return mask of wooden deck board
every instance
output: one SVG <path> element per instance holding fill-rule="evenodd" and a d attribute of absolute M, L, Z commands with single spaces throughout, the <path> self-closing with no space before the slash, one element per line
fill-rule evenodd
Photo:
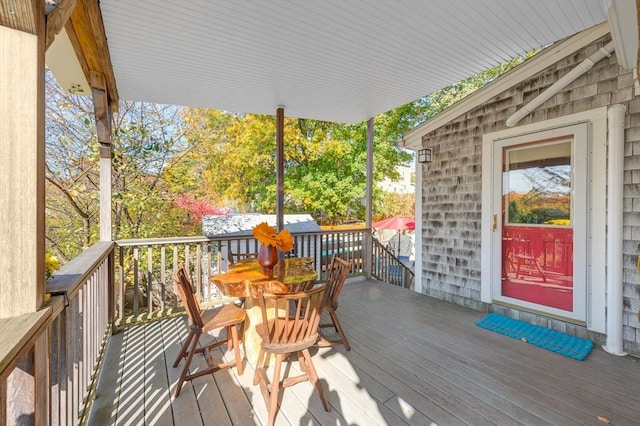
<path fill-rule="evenodd" d="M 145 381 L 144 396 L 145 422 L 149 424 L 161 426 L 169 426 L 174 424 L 168 380 L 166 372 L 165 350 L 164 343 L 162 336 L 162 323 L 158 321 L 148 324 L 145 328 L 144 367 L 144 377 Z"/>
<path fill-rule="evenodd" d="M 95 401 L 92 408 L 92 417 L 95 424 L 107 425 L 113 425 L 117 408 L 117 396 L 120 389 L 119 383 L 120 375 L 118 374 L 120 370 L 120 354 L 123 347 L 124 333 L 120 333 L 111 337 L 109 346 L 102 369 L 105 373 L 100 378 Z"/>
<path fill-rule="evenodd" d="M 635 425 L 640 417 L 640 360 L 632 357 L 615 357 L 596 347 L 585 361 L 580 362 L 480 328 L 474 325 L 485 314 L 373 281 L 346 283 L 337 312 L 353 349 L 347 352 L 342 346 L 312 350 L 313 359 L 333 410 L 327 414 L 309 382 L 302 383 L 283 390 L 276 425 L 400 424 L 485 425 L 602 424 L 597 416 L 608 419 L 614 425 Z M 262 425 L 266 423 L 267 410 L 258 386 L 253 386 L 254 368 L 244 360 L 245 372 L 239 377 L 234 367 L 185 383 L 179 398 L 172 397 L 184 361 L 175 369 L 171 366 L 187 334 L 185 317 L 176 317 L 126 329 L 111 340 L 90 424 L 161 424 Z M 203 356 L 195 356 L 192 370 L 207 366 Z M 214 353 L 215 358 L 234 356 L 223 346 Z M 298 372 L 298 361 L 292 360 L 289 366 L 292 375 Z"/>
<path fill-rule="evenodd" d="M 493 377 L 500 377 L 498 383 L 488 382 L 487 391 L 494 389 L 500 389 L 500 384 L 507 385 L 499 398 L 509 399 L 512 393 L 521 396 L 527 396 L 534 402 L 544 398 L 545 393 L 553 392 L 553 388 L 542 390 L 528 386 L 532 379 L 532 375 L 528 373 L 535 359 L 528 359 L 531 355 L 523 354 L 516 370 L 509 368 L 512 358 L 496 356 L 494 348 L 499 347 L 501 343 L 517 346 L 519 348 L 524 346 L 521 342 L 491 333 L 490 337 L 497 336 L 496 346 L 478 347 L 474 339 L 462 329 L 454 330 L 455 325 L 449 324 L 446 336 L 434 335 L 428 338 L 428 332 L 424 331 L 408 329 L 403 333 L 412 344 L 401 351 L 403 356 L 413 355 L 423 359 L 423 365 L 430 362 L 434 371 L 438 371 L 442 374 L 447 371 L 455 374 L 455 370 L 446 368 L 452 365 L 457 371 L 467 363 L 475 363 L 489 355 L 489 362 L 485 363 L 484 368 L 489 370 Z M 556 401 L 552 399 L 546 402 L 543 407 L 534 408 L 542 420 L 555 424 L 562 423 L 580 423 L 592 418 L 587 418 L 584 414 L 561 401 L 560 405 L 562 409 L 558 412 L 553 411 Z M 544 350 L 527 345 L 529 350 L 535 352 L 540 350 L 543 358 L 549 355 L 564 359 L 564 357 L 549 353 Z M 365 312 L 355 312 L 350 311 L 349 315 L 359 316 L 363 322 L 367 320 Z M 538 374 L 543 374 L 544 365 L 534 366 Z M 476 369 L 472 368 L 465 372 L 464 377 L 475 374 Z M 421 366 L 416 364 L 420 376 L 425 377 L 427 372 L 421 370 Z M 447 392 L 447 387 L 441 384 L 439 389 L 443 392 Z M 387 331 L 386 336 L 396 336 L 396 332 Z M 382 336 L 371 336 L 374 341 Z M 445 381 L 451 381 L 450 376 L 445 376 Z M 462 397 L 463 393 L 456 392 L 457 397 Z M 476 324 L 474 318 L 469 324 Z M 476 380 L 482 380 L 481 376 Z M 464 339 L 461 344 L 460 338 Z"/>
<path fill-rule="evenodd" d="M 464 367 L 467 361 L 458 359 L 458 355 L 454 353 L 439 353 L 428 348 L 427 346 L 421 346 L 417 354 L 410 351 L 396 357 L 407 369 L 405 374 L 414 374 L 419 378 L 412 382 L 403 382 L 403 386 L 410 385 L 417 393 L 421 391 L 421 381 L 431 381 L 439 375 L 442 379 L 437 381 L 441 386 L 435 394 L 438 399 L 432 402 L 448 412 L 459 413 L 460 409 L 451 406 L 449 410 L 439 404 L 438 400 L 446 399 L 450 395 L 454 395 L 458 398 L 469 400 L 464 395 L 475 390 L 471 396 L 486 409 L 492 408 L 514 419 L 507 423 L 518 422 L 526 415 L 519 410 L 511 413 L 512 408 L 530 408 L 538 412 L 545 409 L 535 402 L 531 404 L 518 393 L 516 401 L 510 401 L 509 389 L 504 387 L 504 393 L 500 393 L 500 383 L 488 381 L 481 376 L 474 374 L 474 370 Z M 379 337 L 375 331 L 371 330 L 361 336 L 361 345 L 366 346 L 368 341 Z M 535 416 L 529 420 L 535 423 L 556 423 L 563 418 L 554 416 L 546 421 Z M 375 347 L 365 355 L 371 359 L 376 356 Z M 458 390 L 447 385 L 447 383 L 456 385 Z M 426 395 L 432 394 L 434 388 L 430 388 Z M 408 361 L 408 355 L 412 355 L 413 361 Z M 518 382 L 512 381 L 512 386 L 517 386 Z M 388 359 L 380 362 L 390 363 Z M 439 419 L 441 423 L 445 421 L 447 419 Z M 503 380 L 510 380 L 506 375 Z M 426 410 L 434 410 L 427 406 Z M 467 356 L 473 357 L 474 353 Z M 396 372 L 396 376 L 401 373 Z M 461 400 L 457 401 L 462 404 Z"/>
<path fill-rule="evenodd" d="M 135 326 L 125 330 L 127 343 L 123 352 L 124 357 L 122 368 L 120 390 L 118 396 L 118 409 L 116 419 L 116 425 L 137 424 L 144 424 L 144 385 L 144 330 L 145 326 Z"/>
<path fill-rule="evenodd" d="M 165 365 L 169 386 L 168 390 L 170 394 L 172 402 L 171 404 L 172 416 L 176 424 L 188 420 L 190 425 L 202 425 L 203 423 L 199 415 L 199 410 L 198 403 L 195 392 L 191 383 L 186 383 L 179 398 L 174 398 L 173 395 L 182 370 L 180 364 L 177 368 L 173 368 L 173 364 L 186 337 L 184 317 L 179 319 L 174 317 L 160 322 L 162 326 L 162 335 L 165 351 Z"/>

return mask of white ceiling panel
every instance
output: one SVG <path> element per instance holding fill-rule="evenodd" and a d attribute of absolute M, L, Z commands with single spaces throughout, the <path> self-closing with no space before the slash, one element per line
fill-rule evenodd
<path fill-rule="evenodd" d="M 414 100 L 482 70 L 605 21 L 609 0 L 300 0 L 181 0 L 101 0 L 100 4 L 119 93 L 122 99 L 205 107 L 237 112 L 273 114 L 280 104 L 289 116 L 341 122 L 358 122 Z"/>

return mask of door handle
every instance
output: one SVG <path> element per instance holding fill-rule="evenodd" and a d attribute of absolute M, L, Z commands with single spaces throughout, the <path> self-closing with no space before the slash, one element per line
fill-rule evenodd
<path fill-rule="evenodd" d="M 497 214 L 493 214 L 492 229 L 494 233 L 497 229 Z"/>

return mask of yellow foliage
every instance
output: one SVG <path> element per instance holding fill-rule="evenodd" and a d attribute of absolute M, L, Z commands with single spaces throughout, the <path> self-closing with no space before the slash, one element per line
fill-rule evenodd
<path fill-rule="evenodd" d="M 54 271 L 58 270 L 60 268 L 60 264 L 58 259 L 57 257 L 46 254 L 45 257 L 45 275 L 46 279 L 50 279 L 53 275 Z"/>

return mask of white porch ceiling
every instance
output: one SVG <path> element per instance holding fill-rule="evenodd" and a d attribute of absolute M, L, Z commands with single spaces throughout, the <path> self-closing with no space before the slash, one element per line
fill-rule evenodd
<path fill-rule="evenodd" d="M 286 116 L 350 123 L 362 121 L 433 92 L 482 70 L 605 21 L 610 0 L 334 0 L 312 1 L 292 0 L 256 1 L 240 0 L 101 0 L 100 4 L 120 99 L 212 108 L 236 112 L 274 114 L 277 106 L 284 106 Z"/>

